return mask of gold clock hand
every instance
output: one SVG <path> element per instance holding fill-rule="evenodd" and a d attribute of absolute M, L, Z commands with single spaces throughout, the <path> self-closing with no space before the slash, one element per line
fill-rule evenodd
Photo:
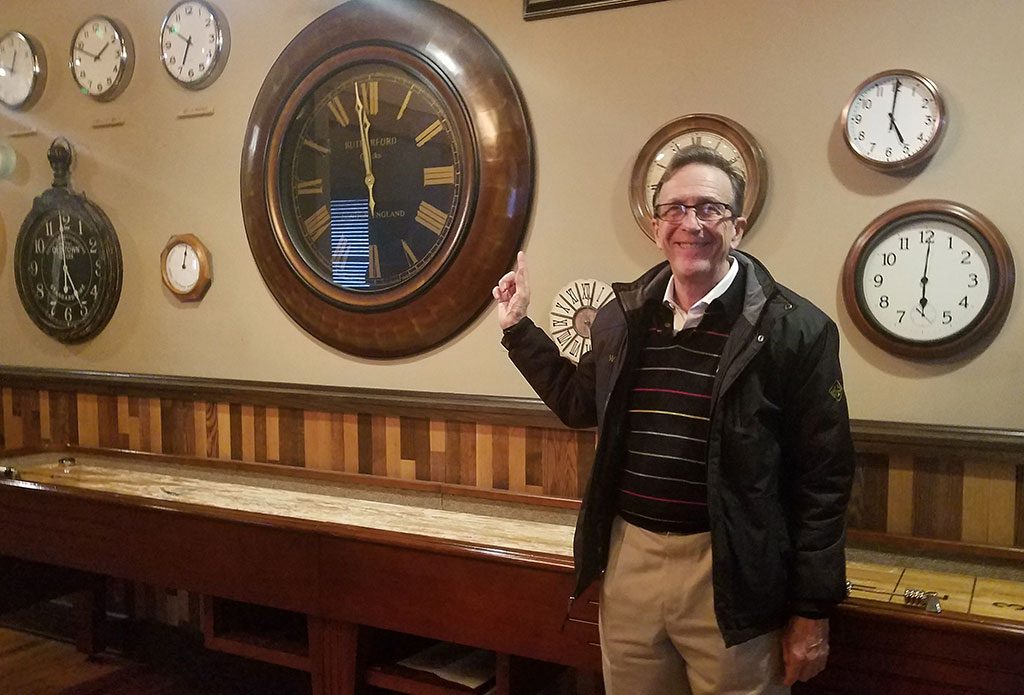
<path fill-rule="evenodd" d="M 370 216 L 373 217 L 375 213 L 375 202 L 373 194 L 375 179 L 372 170 L 372 154 L 368 137 L 370 123 L 360 96 L 358 83 L 354 84 L 356 110 L 359 121 L 361 145 L 365 171 L 365 182 L 368 191 Z"/>

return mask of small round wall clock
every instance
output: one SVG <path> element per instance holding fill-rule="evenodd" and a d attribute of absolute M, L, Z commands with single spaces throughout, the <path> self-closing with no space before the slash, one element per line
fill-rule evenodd
<path fill-rule="evenodd" d="M 592 279 L 578 279 L 564 286 L 558 293 L 553 301 L 549 315 L 551 336 L 555 341 L 561 354 L 575 363 L 591 348 L 591 325 L 599 309 L 614 297 L 611 286 L 601 281 Z"/>
<path fill-rule="evenodd" d="M 221 12 L 214 6 L 202 0 L 185 0 L 174 5 L 165 16 L 161 28 L 161 61 L 168 74 L 179 84 L 189 89 L 202 89 L 213 83 L 222 71 L 227 61 L 230 43 L 227 21 Z"/>
<path fill-rule="evenodd" d="M 161 254 L 161 273 L 164 284 L 177 299 L 184 302 L 198 301 L 202 299 L 212 284 L 211 256 L 205 245 L 193 234 L 171 236 Z"/>
<path fill-rule="evenodd" d="M 13 110 L 25 110 L 34 104 L 42 94 L 47 77 L 45 54 L 40 44 L 30 37 L 18 31 L 11 31 L 0 37 L 0 103 Z"/>
<path fill-rule="evenodd" d="M 848 255 L 843 269 L 843 291 L 846 307 L 858 328 L 875 344 L 896 355 L 919 358 L 953 357 L 995 333 L 1009 312 L 1015 280 L 1014 262 L 1008 245 L 995 225 L 978 212 L 958 203 L 939 200 L 920 200 L 897 206 L 872 221 L 856 240 Z"/>
<path fill-rule="evenodd" d="M 98 101 L 109 101 L 118 96 L 129 84 L 134 68 L 134 48 L 130 35 L 116 20 L 98 14 L 86 20 L 77 30 L 72 41 L 70 65 L 74 79 L 81 92 Z"/>
<path fill-rule="evenodd" d="M 922 163 L 933 155 L 944 133 L 947 117 L 943 100 L 935 83 L 921 74 L 908 70 L 889 70 L 871 76 L 858 86 L 844 108 L 841 117 L 845 142 L 859 161 L 880 171 L 899 171 Z"/>
<path fill-rule="evenodd" d="M 242 161 L 242 209 L 252 255 L 276 301 L 309 333 L 344 352 L 369 357 L 398 357 L 428 350 L 458 332 L 489 303 L 489 287 L 512 263 L 525 229 L 532 192 L 532 143 L 525 107 L 512 75 L 495 47 L 467 19 L 429 0 L 349 1 L 330 10 L 303 30 L 287 47 L 271 69 L 258 96 L 249 121 Z"/>
<path fill-rule="evenodd" d="M 22 224 L 16 243 L 14 256 L 16 285 L 20 299 L 28 315 L 42 331 L 64 343 L 79 343 L 94 337 L 107 325 L 119 301 L 122 279 L 122 260 L 120 246 L 113 226 L 102 210 L 83 195 L 72 192 L 69 186 L 70 168 L 73 156 L 70 143 L 59 137 L 50 147 L 48 157 L 54 176 L 53 186 L 34 200 L 32 209 Z"/>
<path fill-rule="evenodd" d="M 719 153 L 743 175 L 746 182 L 745 199 L 742 214 L 747 220 L 747 231 L 753 225 L 763 205 L 768 185 L 767 165 L 761 147 L 751 133 L 736 121 L 719 115 L 701 113 L 684 116 L 663 126 L 649 138 L 637 156 L 631 174 L 629 192 L 630 207 L 639 226 L 651 240 L 655 240 L 652 224 L 653 215 L 652 198 L 655 189 L 674 153 L 687 146 L 703 145 Z"/>

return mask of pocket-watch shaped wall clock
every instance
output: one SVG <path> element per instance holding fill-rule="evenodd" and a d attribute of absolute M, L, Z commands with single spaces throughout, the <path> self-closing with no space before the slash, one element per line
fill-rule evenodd
<path fill-rule="evenodd" d="M 212 284 L 211 256 L 203 243 L 193 234 L 175 235 L 169 239 L 161 254 L 161 274 L 164 284 L 177 299 L 184 302 L 198 301 L 202 299 Z"/>
<path fill-rule="evenodd" d="M 575 363 L 591 348 L 591 325 L 599 309 L 614 297 L 611 286 L 601 281 L 592 279 L 577 279 L 561 288 L 552 303 L 549 315 L 550 332 L 561 354 Z"/>
<path fill-rule="evenodd" d="M 230 44 L 227 21 L 223 14 L 213 5 L 202 0 L 184 0 L 174 5 L 165 16 L 161 28 L 161 62 L 168 73 L 177 83 L 189 89 L 202 89 L 213 83 L 222 71 L 227 61 Z"/>
<path fill-rule="evenodd" d="M 135 59 L 133 42 L 129 33 L 114 19 L 99 14 L 86 20 L 75 32 L 70 51 L 70 66 L 75 82 L 82 93 L 98 101 L 108 101 L 114 99 L 127 87 L 133 72 Z"/>
<path fill-rule="evenodd" d="M 766 161 L 760 146 L 752 134 L 736 121 L 716 114 L 698 113 L 681 117 L 663 126 L 650 137 L 636 157 L 630 178 L 629 191 L 630 207 L 639 226 L 651 240 L 655 240 L 652 224 L 653 214 L 653 193 L 673 155 L 682 148 L 693 145 L 705 146 L 720 154 L 742 174 L 746 182 L 745 198 L 742 214 L 747 220 L 747 231 L 753 225 L 763 205 L 768 186 L 768 174 Z"/>
<path fill-rule="evenodd" d="M 533 161 L 531 135 L 523 101 L 511 73 L 495 47 L 471 23 L 453 11 L 427 0 L 352 0 L 330 10 L 303 30 L 285 49 L 271 69 L 255 102 L 245 138 L 241 175 L 243 216 L 253 257 L 272 294 L 288 314 L 311 335 L 343 351 L 367 357 L 397 357 L 425 351 L 457 333 L 490 302 L 489 287 L 512 263 L 525 229 L 532 192 Z"/>
<path fill-rule="evenodd" d="M 16 285 L 20 299 L 28 315 L 42 331 L 64 343 L 78 343 L 92 338 L 107 325 L 119 301 L 122 279 L 122 260 L 120 246 L 113 226 L 102 210 L 83 195 L 74 193 L 68 185 L 73 154 L 70 143 L 59 137 L 49 148 L 48 157 L 54 173 L 53 186 L 34 200 L 32 208 L 22 224 L 16 243 L 14 256 Z"/>
<path fill-rule="evenodd" d="M 934 154 L 945 131 L 947 116 L 943 100 L 935 83 L 926 77 L 912 70 L 886 70 L 868 78 L 858 86 L 844 108 L 841 117 L 845 142 L 860 162 L 882 171 L 900 171 L 923 163 Z"/>
<path fill-rule="evenodd" d="M 45 53 L 39 43 L 27 35 L 17 31 L 11 31 L 0 37 L 0 103 L 13 110 L 25 110 L 37 102 L 44 89 L 47 75 Z"/>
<path fill-rule="evenodd" d="M 849 251 L 843 270 L 843 292 L 846 308 L 857 327 L 875 344 L 894 354 L 916 358 L 935 358 L 955 356 L 988 337 L 1001 326 L 1009 310 L 1015 281 L 1014 261 L 1007 243 L 995 225 L 978 212 L 960 203 L 938 200 L 920 200 L 897 206 L 870 222 Z"/>

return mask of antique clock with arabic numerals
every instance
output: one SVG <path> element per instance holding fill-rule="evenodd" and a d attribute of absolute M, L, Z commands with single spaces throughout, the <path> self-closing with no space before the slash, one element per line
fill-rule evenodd
<path fill-rule="evenodd" d="M 856 240 L 847 257 L 843 272 L 843 293 L 846 306 L 857 327 L 877 345 L 894 354 L 916 358 L 938 358 L 955 356 L 995 334 L 1008 313 L 1014 288 L 1014 263 L 1008 244 L 994 224 L 978 212 L 962 204 L 940 200 L 920 200 L 899 205 L 873 220 Z"/>
<path fill-rule="evenodd" d="M 493 45 L 465 18 L 429 0 L 350 0 L 319 17 L 289 44 L 271 69 L 250 116 L 242 164 L 243 215 L 253 257 L 275 299 L 296 322 L 315 337 L 343 351 L 366 357 L 396 357 L 423 352 L 455 334 L 489 303 L 489 289 L 513 261 L 525 228 L 532 187 L 532 145 L 525 108 L 512 75 Z"/>
<path fill-rule="evenodd" d="M 107 325 L 118 304 L 122 281 L 122 260 L 120 246 L 113 226 L 102 210 L 83 195 L 74 193 L 68 185 L 73 154 L 70 144 L 60 137 L 49 148 L 48 158 L 54 173 L 53 186 L 35 199 L 32 209 L 22 224 L 15 247 L 15 276 L 18 294 L 28 315 L 42 331 L 64 343 L 79 343 L 94 337 Z"/>
<path fill-rule="evenodd" d="M 578 279 L 564 286 L 557 294 L 552 304 L 549 315 L 550 331 L 562 355 L 575 363 L 591 348 L 591 325 L 599 309 L 614 297 L 611 286 L 601 281 L 592 279 Z"/>

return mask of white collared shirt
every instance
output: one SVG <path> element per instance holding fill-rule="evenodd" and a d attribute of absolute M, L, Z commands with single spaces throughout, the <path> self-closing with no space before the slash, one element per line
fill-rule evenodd
<path fill-rule="evenodd" d="M 681 330 L 696 327 L 701 321 L 711 302 L 722 295 L 728 290 L 738 273 L 738 263 L 730 256 L 729 261 L 729 269 L 722 279 L 686 312 L 675 302 L 674 279 L 670 277 L 666 290 L 663 302 L 673 313 L 673 334 L 677 334 Z"/>

